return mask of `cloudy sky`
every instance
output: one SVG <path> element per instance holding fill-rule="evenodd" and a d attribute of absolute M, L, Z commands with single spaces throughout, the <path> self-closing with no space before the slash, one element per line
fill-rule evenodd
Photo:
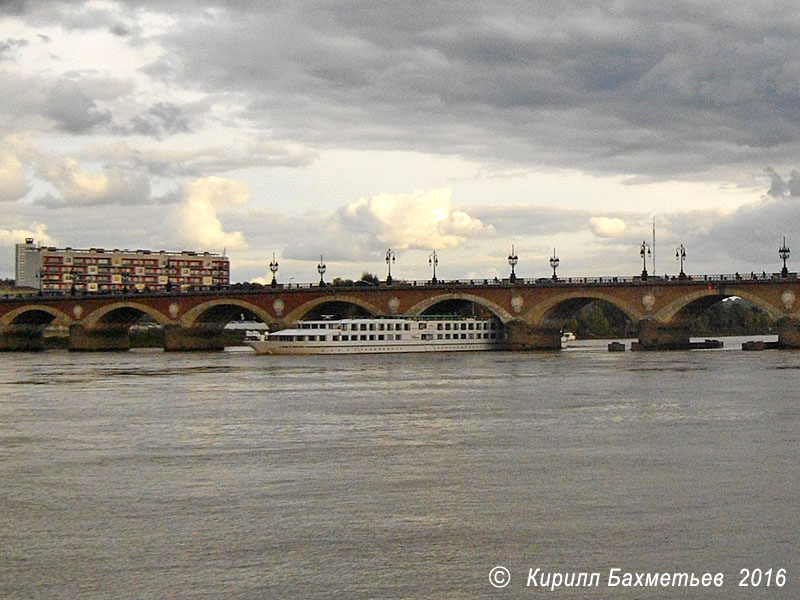
<path fill-rule="evenodd" d="M 13 244 L 28 236 L 57 246 L 227 251 L 236 281 L 266 279 L 273 251 L 280 263 L 279 280 L 314 281 L 320 254 L 328 265 L 327 277 L 358 277 L 365 270 L 385 276 L 384 254 L 389 246 L 397 252 L 394 277 L 427 279 L 429 252 L 438 251 L 440 278 L 504 276 L 512 243 L 519 257 L 518 275 L 546 277 L 554 246 L 561 261 L 561 275 L 622 275 L 640 272 L 639 247 L 656 221 L 656 271 L 676 273 L 675 248 L 685 245 L 689 273 L 773 271 L 780 267 L 777 251 L 784 234 L 791 248 L 800 242 L 800 4 L 793 0 L 745 2 L 621 0 L 612 2 L 451 0 L 414 3 L 381 0 L 201 1 L 186 0 L 65 2 L 0 0 L 0 277 L 13 277 Z"/>

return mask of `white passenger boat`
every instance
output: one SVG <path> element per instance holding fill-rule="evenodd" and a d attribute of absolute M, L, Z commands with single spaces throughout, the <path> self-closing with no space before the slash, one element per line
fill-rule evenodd
<path fill-rule="evenodd" d="M 413 317 L 384 317 L 305 321 L 298 322 L 291 328 L 263 335 L 261 340 L 246 340 L 245 344 L 253 348 L 257 354 L 331 354 L 462 351 L 497 350 L 503 347 L 504 338 L 502 324 L 497 318 L 484 319 L 437 316 L 417 316 Z"/>
<path fill-rule="evenodd" d="M 576 340 L 576 337 L 574 333 L 570 331 L 562 331 L 561 340 L 562 346 L 566 345 L 569 342 Z"/>

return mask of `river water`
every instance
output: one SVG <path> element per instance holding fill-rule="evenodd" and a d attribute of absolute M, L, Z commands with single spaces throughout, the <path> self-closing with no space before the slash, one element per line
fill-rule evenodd
<path fill-rule="evenodd" d="M 109 354 L 0 354 L 0 598 L 521 598 L 545 595 L 557 598 L 800 598 L 798 499 L 800 476 L 800 351 L 741 352 L 741 340 L 725 338 L 725 350 L 645 353 L 609 353 L 602 342 L 575 342 L 563 352 L 303 357 L 261 357 L 242 351 L 207 354 L 169 354 L 148 350 Z M 723 588 L 607 587 L 611 568 L 633 573 L 724 573 Z M 600 573 L 597 587 L 542 589 L 542 573 Z M 502 564 L 511 580 L 503 590 L 490 585 L 490 570 Z M 764 574 L 759 587 L 739 587 L 741 568 Z M 785 569 L 786 583 L 776 585 L 778 569 Z M 529 573 L 541 569 L 530 588 Z"/>

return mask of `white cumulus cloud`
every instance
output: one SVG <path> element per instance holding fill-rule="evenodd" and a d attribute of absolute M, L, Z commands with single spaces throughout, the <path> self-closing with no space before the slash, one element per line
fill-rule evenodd
<path fill-rule="evenodd" d="M 591 217 L 589 221 L 590 228 L 596 236 L 606 238 L 618 238 L 624 236 L 626 229 L 626 222 L 619 218 L 599 217 Z"/>
<path fill-rule="evenodd" d="M 0 229 L 0 246 L 7 247 L 12 246 L 18 243 L 23 243 L 26 238 L 33 238 L 35 242 L 44 245 L 56 245 L 57 241 L 46 233 L 46 225 L 40 223 L 32 224 L 30 229 Z"/>
<path fill-rule="evenodd" d="M 110 167 L 105 172 L 89 173 L 81 169 L 78 160 L 72 157 L 61 159 L 53 157 L 42 157 L 38 166 L 40 176 L 54 186 L 60 194 L 60 199 L 47 198 L 39 202 L 43 204 L 57 207 L 67 205 L 83 205 L 88 206 L 104 204 L 145 204 L 150 202 L 150 184 L 148 178 L 140 173 L 130 172 L 118 167 Z"/>
<path fill-rule="evenodd" d="M 490 231 L 491 227 L 463 211 L 452 209 L 450 200 L 451 192 L 447 188 L 406 194 L 380 194 L 368 199 L 360 199 L 346 206 L 337 213 L 343 229 L 355 233 L 368 234 L 376 247 L 390 246 L 399 250 L 414 249 L 441 249 L 458 246 L 468 238 Z"/>
<path fill-rule="evenodd" d="M 197 179 L 186 187 L 184 199 L 177 208 L 179 235 L 183 240 L 200 250 L 242 249 L 248 247 L 241 231 L 225 232 L 216 212 L 229 208 L 243 206 L 251 199 L 251 193 L 245 183 L 214 176 Z"/>

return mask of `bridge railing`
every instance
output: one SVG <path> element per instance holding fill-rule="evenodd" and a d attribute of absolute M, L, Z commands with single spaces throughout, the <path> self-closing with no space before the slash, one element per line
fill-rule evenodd
<path fill-rule="evenodd" d="M 429 279 L 423 280 L 394 280 L 390 287 L 383 281 L 376 285 L 362 281 L 344 284 L 325 283 L 324 289 L 349 290 L 365 290 L 377 287 L 384 289 L 388 287 L 395 288 L 435 287 L 442 288 L 464 288 L 486 286 L 509 287 L 528 286 L 555 287 L 559 286 L 626 285 L 636 284 L 647 285 L 678 285 L 690 283 L 725 282 L 754 282 L 798 280 L 797 273 L 765 273 L 745 273 L 673 276 L 657 276 L 651 275 L 644 279 L 640 276 L 615 276 L 551 278 L 518 278 L 513 283 L 507 278 L 454 279 L 450 280 L 439 279 L 435 282 Z M 0 293 L 0 299 L 30 301 L 30 297 L 57 298 L 80 297 L 107 298 L 141 296 L 178 296 L 183 294 L 202 295 L 218 295 L 228 293 L 257 293 L 274 289 L 268 285 L 244 283 L 224 286 L 205 287 L 199 286 L 189 290 L 174 289 L 170 291 L 161 290 L 141 291 L 88 292 L 78 288 L 75 293 L 67 292 L 40 292 L 4 294 Z M 278 290 L 303 290 L 320 289 L 319 283 L 288 283 L 277 285 Z"/>

